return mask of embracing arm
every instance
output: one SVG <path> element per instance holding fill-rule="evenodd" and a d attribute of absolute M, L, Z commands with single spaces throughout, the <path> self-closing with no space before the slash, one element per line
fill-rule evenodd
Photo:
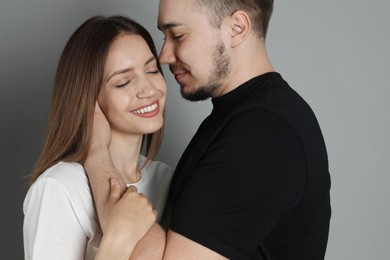
<path fill-rule="evenodd" d="M 92 136 L 87 158 L 84 165 L 91 187 L 99 220 L 102 230 L 104 231 L 106 227 L 107 204 L 110 193 L 109 179 L 113 178 L 117 179 L 121 194 L 125 192 L 126 188 L 125 184 L 113 164 L 108 147 L 109 147 L 111 140 L 111 133 L 109 124 L 98 103 L 96 103 L 94 117 Z"/>
<path fill-rule="evenodd" d="M 129 252 L 131 255 L 130 259 L 161 259 L 164 251 L 165 243 L 165 232 L 155 221 L 155 217 L 151 223 L 143 217 L 136 219 L 135 216 L 129 216 L 132 212 L 136 213 L 140 213 L 140 209 L 130 208 L 140 203 L 134 198 L 126 202 L 125 197 L 133 187 L 129 187 L 127 192 L 121 198 L 124 188 L 124 182 L 121 187 L 117 181 L 112 187 L 111 196 L 110 193 L 110 188 L 108 184 L 111 176 L 115 176 L 115 168 L 110 166 L 111 159 L 106 163 L 103 158 L 108 155 L 101 151 L 100 158 L 98 153 L 89 158 L 95 158 L 98 163 L 92 165 L 92 167 L 86 168 L 89 172 L 92 189 L 95 189 L 94 194 L 94 198 L 98 212 L 100 211 L 99 220 L 105 223 L 104 234 L 98 253 L 95 259 L 129 259 Z M 133 230 L 141 228 L 148 232 L 136 236 Z M 112 230 L 112 223 L 119 223 L 124 221 L 123 226 L 116 225 Z M 125 228 L 126 224 L 133 224 L 133 227 Z M 113 210 L 114 204 L 118 204 L 116 211 Z M 109 219 L 109 216 L 116 217 L 116 219 Z M 143 228 L 141 224 L 148 225 Z M 148 231 L 149 225 L 153 225 Z"/>
<path fill-rule="evenodd" d="M 147 203 L 147 199 L 140 194 L 134 192 L 135 187 L 130 187 L 126 192 L 126 185 L 116 170 L 112 162 L 108 148 L 110 143 L 110 127 L 108 122 L 98 104 L 96 104 L 95 111 L 92 139 L 87 159 L 84 163 L 84 167 L 87 173 L 93 193 L 97 212 L 103 233 L 103 239 L 96 259 L 108 259 L 107 256 L 111 259 L 128 259 L 131 253 L 131 259 L 161 259 L 164 251 L 165 243 L 165 233 L 155 221 L 156 217 L 154 211 L 154 218 L 152 222 L 148 221 L 152 208 L 149 202 L 150 210 L 145 210 L 142 216 L 138 207 L 140 206 L 139 199 L 140 195 Z M 117 258 L 113 257 L 112 252 L 116 254 Z"/>
<path fill-rule="evenodd" d="M 200 259 L 219 260 L 223 260 L 227 259 L 227 258 L 212 250 L 183 236 L 169 229 L 167 236 L 166 247 L 163 260 L 183 259 Z"/>
<path fill-rule="evenodd" d="M 106 229 L 107 223 L 107 219 L 108 209 L 106 206 L 108 202 L 110 194 L 110 179 L 114 179 L 118 180 L 117 184 L 119 187 L 119 191 L 121 195 L 126 191 L 126 187 L 121 177 L 117 172 L 112 162 L 109 152 L 108 148 L 102 148 L 90 149 L 87 159 L 84 164 L 84 167 L 87 173 L 88 177 L 91 187 L 96 208 L 100 224 L 103 231 Z"/>
<path fill-rule="evenodd" d="M 130 260 L 143 260 L 162 259 L 165 247 L 165 243 L 166 237 L 165 231 L 156 223 L 155 223 L 146 234 L 138 243 L 133 251 L 131 255 Z"/>

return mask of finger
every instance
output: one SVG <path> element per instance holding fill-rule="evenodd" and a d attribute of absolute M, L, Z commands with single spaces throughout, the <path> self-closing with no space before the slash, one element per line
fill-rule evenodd
<path fill-rule="evenodd" d="M 99 101 L 96 101 L 95 106 L 95 112 L 98 113 L 103 113 L 98 102 Z"/>
<path fill-rule="evenodd" d="M 110 203 L 116 202 L 120 199 L 121 195 L 121 190 L 120 186 L 118 182 L 115 178 L 111 178 L 110 181 L 110 192 L 109 203 L 112 202 Z"/>
<path fill-rule="evenodd" d="M 137 192 L 138 191 L 136 187 L 132 185 L 131 185 L 127 188 L 127 192 Z"/>

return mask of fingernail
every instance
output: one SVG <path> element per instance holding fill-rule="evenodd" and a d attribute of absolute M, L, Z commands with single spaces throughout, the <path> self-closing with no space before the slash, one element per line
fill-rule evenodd
<path fill-rule="evenodd" d="M 110 183 L 111 185 L 115 185 L 115 179 L 110 179 Z"/>

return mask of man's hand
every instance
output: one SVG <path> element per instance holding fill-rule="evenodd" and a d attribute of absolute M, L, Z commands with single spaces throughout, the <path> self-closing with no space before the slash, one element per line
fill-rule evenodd
<path fill-rule="evenodd" d="M 99 105 L 98 102 L 96 102 L 94 114 L 94 118 L 92 136 L 90 145 L 89 152 L 90 153 L 96 152 L 103 149 L 104 150 L 108 150 L 111 140 L 111 131 L 109 123 Z"/>
<path fill-rule="evenodd" d="M 109 259 L 129 259 L 130 256 L 139 240 L 146 234 L 155 222 L 157 213 L 153 210 L 152 206 L 142 194 L 137 193 L 137 189 L 131 185 L 121 197 L 121 192 L 119 184 L 115 179 L 111 179 L 111 191 L 107 206 L 107 225 L 105 230 L 103 230 L 103 238 L 96 259 L 107 259 L 106 256 L 109 256 Z"/>
<path fill-rule="evenodd" d="M 93 128 L 90 146 L 86 160 L 83 164 L 90 182 L 101 228 L 105 231 L 107 223 L 106 205 L 109 197 L 110 189 L 109 181 L 111 178 L 115 178 L 120 186 L 120 189 L 122 193 L 126 191 L 126 186 L 122 178 L 116 170 L 113 164 L 109 150 L 109 146 L 111 141 L 111 131 L 109 123 L 107 120 L 98 103 L 96 101 L 94 116 Z"/>

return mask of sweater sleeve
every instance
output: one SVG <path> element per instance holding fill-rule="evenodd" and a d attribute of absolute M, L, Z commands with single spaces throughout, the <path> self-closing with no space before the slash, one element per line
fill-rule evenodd
<path fill-rule="evenodd" d="M 76 214 L 74 207 L 74 201 L 64 186 L 58 180 L 47 178 L 39 178 L 31 187 L 25 199 L 23 208 L 25 216 L 23 229 L 24 241 L 25 259 L 49 260 L 62 259 L 74 260 L 83 259 L 85 254 L 87 240 Z"/>

